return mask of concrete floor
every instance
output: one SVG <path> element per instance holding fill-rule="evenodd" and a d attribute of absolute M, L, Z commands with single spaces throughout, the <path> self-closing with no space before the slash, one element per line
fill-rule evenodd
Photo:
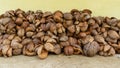
<path fill-rule="evenodd" d="M 49 55 L 49 57 L 47 59 L 41 60 L 36 56 L 32 57 L 25 56 L 21 56 L 23 55 L 10 57 L 8 58 L 0 57 L 0 68 L 120 68 L 120 59 L 119 55 L 114 56 L 110 57 L 94 56 L 96 57 L 87 57 L 79 55 L 67 56 L 65 56 L 61 54 L 62 55 Z"/>

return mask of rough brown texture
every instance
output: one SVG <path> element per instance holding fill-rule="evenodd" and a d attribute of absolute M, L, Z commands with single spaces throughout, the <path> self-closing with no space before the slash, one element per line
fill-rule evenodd
<path fill-rule="evenodd" d="M 38 55 L 39 58 L 43 59 L 47 58 L 48 54 L 60 54 L 64 52 L 65 55 L 74 55 L 72 54 L 78 55 L 80 54 L 88 56 L 93 56 L 97 54 L 101 55 L 102 56 L 111 56 L 117 53 L 120 53 L 120 20 L 114 17 L 100 17 L 102 16 L 94 17 L 91 15 L 92 11 L 88 9 L 85 9 L 81 11 L 76 9 L 74 9 L 69 12 L 63 13 L 62 11 L 58 10 L 54 12 L 53 13 L 49 11 L 43 12 L 40 10 L 35 11 L 37 12 L 32 11 L 28 11 L 26 12 L 20 9 L 16 9 L 18 10 L 12 10 L 8 11 L 1 15 L 0 16 L 0 56 L 9 57 L 13 56 L 14 55 L 18 55 L 22 54 L 28 56 L 33 56 Z"/>
<path fill-rule="evenodd" d="M 90 42 L 88 44 L 84 45 L 84 46 L 83 50 L 85 55 L 88 56 L 92 57 L 92 56 L 96 55 L 96 54 L 99 50 L 100 47 L 98 43 L 94 41 Z"/>

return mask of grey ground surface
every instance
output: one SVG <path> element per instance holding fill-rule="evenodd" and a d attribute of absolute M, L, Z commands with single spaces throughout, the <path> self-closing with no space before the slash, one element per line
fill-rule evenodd
<path fill-rule="evenodd" d="M 67 56 L 65 56 L 61 54 L 62 55 L 49 55 L 47 59 L 41 60 L 36 56 L 33 57 L 32 55 L 32 57 L 24 56 L 23 55 L 10 57 L 8 58 L 0 57 L 0 68 L 120 68 L 120 59 L 119 55 L 117 55 L 110 57 L 105 57 L 99 56 L 91 57 L 87 57 L 79 55 Z"/>

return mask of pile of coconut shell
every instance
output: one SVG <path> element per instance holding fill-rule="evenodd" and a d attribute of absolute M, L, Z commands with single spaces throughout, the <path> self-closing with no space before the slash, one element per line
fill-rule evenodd
<path fill-rule="evenodd" d="M 40 10 L 35 11 L 31 11 L 31 10 L 26 12 L 20 9 L 15 9 L 17 10 L 11 10 L 7 11 L 3 14 L 0 15 L 0 56 L 9 57 L 17 55 L 35 56 L 37 55 L 40 59 L 43 59 L 48 57 L 48 54 L 62 54 L 62 53 L 68 56 L 71 55 L 83 55 L 91 57 L 96 55 L 107 56 L 112 56 L 120 53 L 120 20 L 114 17 L 105 17 L 99 16 L 95 17 L 90 14 L 92 14 L 91 10 L 87 9 L 81 10 L 73 9 L 69 12 L 63 12 L 59 10 L 52 12 L 49 11 L 43 12 Z"/>

